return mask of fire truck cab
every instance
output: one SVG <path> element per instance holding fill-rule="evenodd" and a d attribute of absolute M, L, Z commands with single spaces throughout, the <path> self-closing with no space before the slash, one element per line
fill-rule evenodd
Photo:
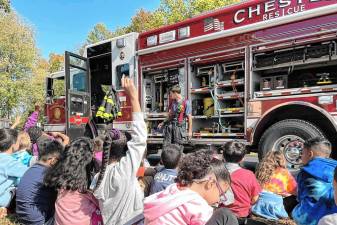
<path fill-rule="evenodd" d="M 121 130 L 126 130 L 130 128 L 132 119 L 131 108 L 127 97 L 121 87 L 121 78 L 123 75 L 131 77 L 137 84 L 137 72 L 136 47 L 137 33 L 132 33 L 100 42 L 93 45 L 86 46 L 84 56 L 82 56 L 69 52 L 65 52 L 65 70 L 51 75 L 47 79 L 46 123 L 44 127 L 46 131 L 64 131 L 72 138 L 83 136 L 95 137 L 106 128 L 106 123 L 95 115 L 108 90 L 112 87 L 116 90 L 118 98 L 121 103 L 121 108 L 122 116 L 113 122 L 115 127 Z M 63 97 L 55 96 L 53 82 L 58 79 L 65 79 L 65 92 Z"/>

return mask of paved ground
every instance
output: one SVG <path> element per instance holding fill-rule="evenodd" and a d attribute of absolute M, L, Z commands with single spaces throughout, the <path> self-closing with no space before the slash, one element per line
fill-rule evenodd
<path fill-rule="evenodd" d="M 246 155 L 244 159 L 243 165 L 244 167 L 253 171 L 255 171 L 256 165 L 257 167 L 258 159 L 258 154 L 253 152 L 251 153 Z M 291 172 L 295 178 L 298 172 L 298 169 L 290 169 Z M 159 162 L 160 156 L 161 155 L 157 155 L 156 155 L 154 160 L 153 158 L 153 162 Z M 151 158 L 150 157 L 149 161 L 152 162 Z"/>

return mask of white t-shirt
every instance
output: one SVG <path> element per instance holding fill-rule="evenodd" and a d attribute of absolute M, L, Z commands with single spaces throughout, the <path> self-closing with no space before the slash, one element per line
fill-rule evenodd
<path fill-rule="evenodd" d="M 336 225 L 337 223 L 337 213 L 334 214 L 328 215 L 327 215 L 320 219 L 320 222 L 319 220 L 318 225 Z"/>

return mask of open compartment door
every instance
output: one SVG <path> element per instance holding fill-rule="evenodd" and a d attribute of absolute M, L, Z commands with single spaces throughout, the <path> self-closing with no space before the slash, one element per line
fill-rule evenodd
<path fill-rule="evenodd" d="M 68 136 L 72 139 L 83 136 L 85 132 L 87 123 L 88 124 L 91 112 L 90 91 L 90 79 L 88 59 L 70 52 L 65 52 L 65 68 L 66 90 L 67 125 L 66 130 Z"/>

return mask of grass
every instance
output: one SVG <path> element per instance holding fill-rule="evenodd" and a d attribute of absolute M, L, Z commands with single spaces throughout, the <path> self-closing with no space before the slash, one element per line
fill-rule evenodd
<path fill-rule="evenodd" d="M 0 225 L 20 225 L 17 221 L 15 217 L 11 215 L 8 216 L 4 218 L 1 218 L 0 221 Z"/>

